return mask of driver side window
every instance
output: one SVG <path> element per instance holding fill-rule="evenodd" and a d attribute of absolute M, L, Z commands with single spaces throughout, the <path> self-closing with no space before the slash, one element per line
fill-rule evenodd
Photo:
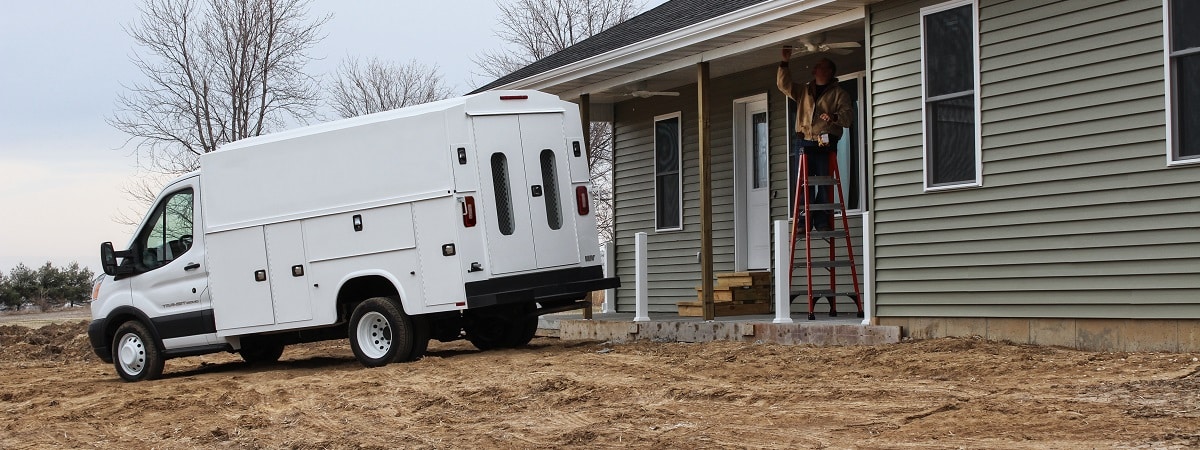
<path fill-rule="evenodd" d="M 167 264 L 188 251 L 192 245 L 193 223 L 193 190 L 189 188 L 172 194 L 163 200 L 156 208 L 152 218 L 139 235 L 138 246 L 141 250 L 141 262 L 147 269 L 152 270 Z"/>

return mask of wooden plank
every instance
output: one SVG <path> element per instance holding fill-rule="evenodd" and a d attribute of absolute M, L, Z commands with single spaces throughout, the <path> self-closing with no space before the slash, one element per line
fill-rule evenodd
<path fill-rule="evenodd" d="M 715 316 L 726 316 L 749 315 L 770 314 L 772 305 L 769 303 L 752 303 L 746 304 L 726 302 L 713 304 Z M 679 311 L 679 315 L 685 317 L 702 317 L 704 314 L 704 307 L 693 302 L 682 302 L 677 305 Z"/>

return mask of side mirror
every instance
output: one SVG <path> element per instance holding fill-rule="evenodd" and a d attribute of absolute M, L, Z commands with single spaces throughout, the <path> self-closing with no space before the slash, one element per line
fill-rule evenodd
<path fill-rule="evenodd" d="M 126 275 L 135 273 L 136 269 L 131 265 L 119 265 L 116 258 L 128 258 L 132 256 L 130 251 L 125 251 L 119 252 L 115 251 L 111 242 L 105 242 L 101 244 L 101 260 L 104 273 L 111 276 Z"/>

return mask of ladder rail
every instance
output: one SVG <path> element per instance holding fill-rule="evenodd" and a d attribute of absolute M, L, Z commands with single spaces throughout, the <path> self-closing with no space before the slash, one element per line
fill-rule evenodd
<path fill-rule="evenodd" d="M 829 175 L 808 176 L 811 155 L 802 151 L 799 156 L 796 185 L 793 191 L 798 194 L 793 200 L 790 242 L 790 266 L 788 270 L 788 283 L 795 278 L 796 258 L 796 245 L 803 225 L 805 252 L 805 273 L 809 320 L 815 320 L 815 305 L 818 297 L 827 298 L 830 305 L 829 313 L 831 317 L 837 316 L 836 295 L 851 296 L 858 310 L 860 318 L 864 313 L 855 254 L 851 237 L 844 192 L 841 181 L 841 174 L 835 148 L 828 152 L 829 164 Z M 840 221 L 842 229 L 838 232 L 829 231 L 813 232 L 812 210 L 829 210 L 831 215 L 837 212 L 841 213 Z M 854 292 L 837 293 L 837 270 L 838 266 L 849 266 Z M 824 193 L 830 198 L 827 202 L 823 196 L 819 205 L 814 207 L 812 197 L 814 193 L 812 183 L 831 184 L 838 201 L 833 203 L 832 192 Z M 829 260 L 814 264 L 812 252 L 812 241 L 816 237 L 828 243 Z M 815 290 L 813 284 L 813 266 L 826 269 L 829 273 L 829 290 Z M 837 259 L 838 236 L 844 238 L 848 260 L 843 262 Z M 836 228 L 837 218 L 830 216 L 825 224 Z M 815 295 L 819 293 L 833 295 Z"/>

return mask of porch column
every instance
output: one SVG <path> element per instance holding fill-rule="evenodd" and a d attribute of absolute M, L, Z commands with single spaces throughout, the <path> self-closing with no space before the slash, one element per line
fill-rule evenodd
<path fill-rule="evenodd" d="M 590 101 L 590 94 L 582 94 L 580 97 L 580 113 L 583 136 L 584 145 L 589 171 L 592 162 L 591 155 L 591 146 L 590 139 L 591 127 L 590 112 L 591 108 Z M 591 320 L 593 317 L 593 308 L 590 306 L 583 310 L 582 317 L 586 320 Z M 589 301 L 592 297 L 589 294 Z"/>
<path fill-rule="evenodd" d="M 712 223 L 711 164 L 711 148 L 709 94 L 710 72 L 708 62 L 700 62 L 697 67 L 698 113 L 699 162 L 700 178 L 700 212 L 701 282 L 701 297 L 705 321 L 715 320 L 715 307 L 713 299 L 713 268 Z"/>
<path fill-rule="evenodd" d="M 591 151 L 592 147 L 590 142 L 591 136 L 591 120 L 590 113 L 591 109 L 590 98 L 590 94 L 585 94 L 580 95 L 580 113 L 584 144 L 588 162 L 590 167 L 592 155 Z"/>

